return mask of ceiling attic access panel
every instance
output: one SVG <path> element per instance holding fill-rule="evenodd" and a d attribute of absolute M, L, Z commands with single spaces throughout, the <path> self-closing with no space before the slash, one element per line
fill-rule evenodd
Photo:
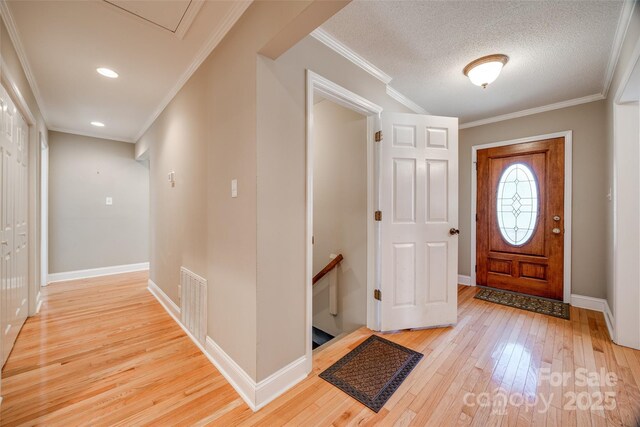
<path fill-rule="evenodd" d="M 174 0 L 157 2 L 145 1 L 123 0 L 102 0 L 107 4 L 136 19 L 147 23 L 175 34 L 178 38 L 183 38 L 198 12 L 203 5 L 203 1 L 189 0 Z"/>

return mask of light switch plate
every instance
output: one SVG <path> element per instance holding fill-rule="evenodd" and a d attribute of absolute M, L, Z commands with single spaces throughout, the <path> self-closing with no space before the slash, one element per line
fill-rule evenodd
<path fill-rule="evenodd" d="M 113 201 L 112 197 L 106 197 L 106 205 L 108 206 L 113 205 Z"/>
<path fill-rule="evenodd" d="M 232 198 L 236 198 L 238 195 L 237 179 L 233 179 L 231 182 L 231 196 Z"/>

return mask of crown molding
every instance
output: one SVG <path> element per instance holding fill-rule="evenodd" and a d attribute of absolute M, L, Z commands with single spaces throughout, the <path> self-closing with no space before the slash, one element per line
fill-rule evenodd
<path fill-rule="evenodd" d="M 158 106 L 145 122 L 140 131 L 134 138 L 135 141 L 139 140 L 155 121 L 162 112 L 188 80 L 211 53 L 246 10 L 253 1 L 239 1 L 233 3 L 231 10 L 227 13 L 218 29 L 211 35 L 205 44 L 195 57 L 194 60 L 179 78 L 174 86 L 163 99 Z"/>
<path fill-rule="evenodd" d="M 0 80 L 20 111 L 23 115 L 28 125 L 36 125 L 36 120 L 32 113 L 30 108 L 22 93 L 17 86 L 15 79 L 8 67 L 4 59 L 0 57 Z"/>
<path fill-rule="evenodd" d="M 408 108 L 415 113 L 424 114 L 428 114 L 425 109 L 401 93 L 389 86 L 389 84 L 392 80 L 392 77 L 388 75 L 330 34 L 321 28 L 317 28 L 310 35 L 317 40 L 329 48 L 354 64 L 386 85 L 386 93 L 391 97 Z"/>
<path fill-rule="evenodd" d="M 48 127 L 48 130 L 58 132 L 81 136 L 113 141 L 120 142 L 135 144 L 135 140 L 128 138 L 124 138 L 111 136 L 98 133 L 80 131 L 58 127 L 52 126 L 54 127 Z"/>
<path fill-rule="evenodd" d="M 388 84 L 392 79 L 392 77 L 385 73 L 358 54 L 321 28 L 318 28 L 309 34 L 323 44 L 350 61 L 385 84 Z"/>
<path fill-rule="evenodd" d="M 425 109 L 402 94 L 388 85 L 386 87 L 386 92 L 389 96 L 405 106 L 415 113 L 420 114 L 429 114 Z"/>
<path fill-rule="evenodd" d="M 48 121 L 46 111 L 46 107 L 42 97 L 36 80 L 33 74 L 19 35 L 15 22 L 7 3 L 5 0 L 0 0 L 0 13 L 9 34 L 10 38 L 31 90 L 34 96 L 42 117 L 46 126 Z"/>
<path fill-rule="evenodd" d="M 603 84 L 603 94 L 605 98 L 607 97 L 619 59 L 624 41 L 631 19 L 636 2 L 633 0 L 624 0 L 622 10 L 618 21 L 610 56 Z"/>
<path fill-rule="evenodd" d="M 468 122 L 460 124 L 459 129 L 463 129 L 475 127 L 488 124 L 512 119 L 527 116 L 545 112 L 569 107 L 605 99 L 605 96 L 601 93 L 599 93 L 583 97 L 572 99 L 529 109 L 492 117 L 471 122 Z"/>

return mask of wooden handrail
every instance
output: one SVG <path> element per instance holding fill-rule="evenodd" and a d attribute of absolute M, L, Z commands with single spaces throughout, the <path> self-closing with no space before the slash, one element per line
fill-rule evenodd
<path fill-rule="evenodd" d="M 339 253 L 339 255 L 328 263 L 320 272 L 313 277 L 312 284 L 314 285 L 320 280 L 329 272 L 339 264 L 343 259 L 343 255 Z"/>

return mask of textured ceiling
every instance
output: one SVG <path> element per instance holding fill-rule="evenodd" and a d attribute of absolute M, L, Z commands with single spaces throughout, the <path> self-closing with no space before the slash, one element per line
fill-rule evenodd
<path fill-rule="evenodd" d="M 354 1 L 324 24 L 322 28 L 393 78 L 391 86 L 433 114 L 460 117 L 462 123 L 591 95 L 603 92 L 606 71 L 622 6 L 622 0 L 606 1 L 445 1 Z M 503 53 L 511 57 L 498 80 L 485 89 L 473 85 L 462 73 L 463 66 L 476 58 L 493 53 Z"/>

